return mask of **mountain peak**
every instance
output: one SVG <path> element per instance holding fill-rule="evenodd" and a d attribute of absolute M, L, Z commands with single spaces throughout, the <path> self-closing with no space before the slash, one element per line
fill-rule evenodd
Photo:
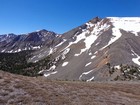
<path fill-rule="evenodd" d="M 47 30 L 46 29 L 42 29 L 40 30 L 36 30 L 36 32 L 40 32 L 43 31 L 47 32 Z"/>
<path fill-rule="evenodd" d="M 97 16 L 97 17 L 94 18 L 89 21 L 90 22 L 94 24 L 96 24 L 98 22 L 102 20 L 102 19 Z"/>

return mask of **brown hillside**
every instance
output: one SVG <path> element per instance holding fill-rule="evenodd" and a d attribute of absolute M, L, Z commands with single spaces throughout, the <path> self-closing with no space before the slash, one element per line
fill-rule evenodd
<path fill-rule="evenodd" d="M 38 78 L 32 77 L 26 77 L 12 74 L 1 71 L 0 72 L 0 105 L 140 105 L 140 93 L 139 86 L 140 88 L 140 83 L 136 82 L 110 82 L 106 83 L 90 82 L 89 83 L 74 81 L 51 81 L 47 80 L 43 77 L 36 77 Z"/>

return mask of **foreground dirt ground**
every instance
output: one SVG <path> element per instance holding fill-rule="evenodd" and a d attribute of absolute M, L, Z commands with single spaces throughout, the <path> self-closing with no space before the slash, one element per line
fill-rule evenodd
<path fill-rule="evenodd" d="M 140 105 L 140 82 L 109 82 L 105 83 L 97 82 L 89 82 L 89 83 L 74 81 L 51 81 L 47 80 L 43 77 L 36 77 L 38 78 L 32 77 L 26 77 L 12 74 L 1 71 L 0 72 L 0 105 Z"/>

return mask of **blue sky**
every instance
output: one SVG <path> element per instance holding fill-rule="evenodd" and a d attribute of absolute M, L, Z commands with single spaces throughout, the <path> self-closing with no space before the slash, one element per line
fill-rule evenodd
<path fill-rule="evenodd" d="M 56 32 L 57 33 L 63 33 L 82 24 L 95 17 L 98 16 L 102 18 L 107 17 L 113 16 L 122 17 L 140 17 L 140 0 L 0 0 L 0 34 L 12 33 L 19 34 L 31 32 L 36 30 L 45 29 Z"/>

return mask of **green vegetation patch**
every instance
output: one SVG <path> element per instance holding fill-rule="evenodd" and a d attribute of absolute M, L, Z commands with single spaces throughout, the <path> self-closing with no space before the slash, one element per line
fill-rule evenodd
<path fill-rule="evenodd" d="M 50 61 L 50 56 L 47 57 L 35 63 L 28 63 L 27 60 L 31 55 L 31 52 L 33 51 L 21 51 L 23 52 L 15 53 L 0 53 L 0 70 L 6 71 L 11 73 L 18 74 L 26 76 L 37 76 L 37 74 L 40 70 L 44 69 L 48 69 L 50 67 L 51 59 Z"/>

